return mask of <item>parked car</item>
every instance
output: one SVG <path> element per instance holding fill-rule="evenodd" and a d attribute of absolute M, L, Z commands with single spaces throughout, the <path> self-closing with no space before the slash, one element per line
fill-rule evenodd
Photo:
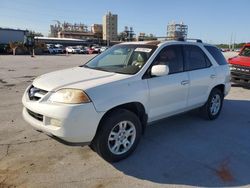
<path fill-rule="evenodd" d="M 55 54 L 54 48 L 52 47 L 47 47 L 49 53 L 51 54 Z"/>
<path fill-rule="evenodd" d="M 230 66 L 232 81 L 233 82 L 249 87 L 250 87 L 250 43 L 246 43 L 240 52 L 238 56 L 234 57 L 228 59 Z"/>
<path fill-rule="evenodd" d="M 79 54 L 81 51 L 81 49 L 77 47 L 73 46 L 72 48 L 72 46 L 68 46 L 67 48 L 66 46 L 66 52 L 74 54 Z"/>
<path fill-rule="evenodd" d="M 104 46 L 100 48 L 100 51 L 101 53 L 107 50 L 109 48 L 106 46 Z"/>
<path fill-rule="evenodd" d="M 57 45 L 53 45 L 58 48 L 63 48 L 63 45 L 59 44 L 55 44 Z"/>
<path fill-rule="evenodd" d="M 221 48 L 221 51 L 224 52 L 229 52 L 231 50 L 227 48 Z"/>
<path fill-rule="evenodd" d="M 135 149 L 147 125 L 164 118 L 198 108 L 206 119 L 213 120 L 217 118 L 221 111 L 224 98 L 230 90 L 230 70 L 225 58 L 217 47 L 199 42 L 178 41 L 152 42 L 131 42 L 119 44 L 112 47 L 105 52 L 95 57 L 83 66 L 57 71 L 43 75 L 35 79 L 32 84 L 26 90 L 22 98 L 24 119 L 36 129 L 42 131 L 71 143 L 89 143 L 92 148 L 107 161 L 116 162 L 129 156 Z"/>
<path fill-rule="evenodd" d="M 67 53 L 73 53 L 73 47 L 71 46 L 67 46 L 65 49 Z"/>
<path fill-rule="evenodd" d="M 234 49 L 235 52 L 240 52 L 242 50 L 239 48 Z"/>
<path fill-rule="evenodd" d="M 61 47 L 54 47 L 54 49 L 52 50 L 54 50 L 56 54 L 62 54 L 63 52 L 63 48 Z"/>
<path fill-rule="evenodd" d="M 94 54 L 94 49 L 93 49 L 90 47 L 88 47 L 87 50 L 87 54 Z"/>
<path fill-rule="evenodd" d="M 63 49 L 61 47 L 57 47 L 50 45 L 48 47 L 47 45 L 48 52 L 51 54 L 58 54 L 63 53 Z"/>
<path fill-rule="evenodd" d="M 88 51 L 86 47 L 81 47 L 80 49 L 80 53 L 83 54 L 88 54 Z"/>
<path fill-rule="evenodd" d="M 94 53 L 98 53 L 96 54 L 100 53 L 100 51 L 101 47 L 99 46 L 98 46 L 91 47 L 94 49 Z"/>
<path fill-rule="evenodd" d="M 100 53 L 100 47 L 98 46 L 93 46 L 91 48 L 90 46 L 87 50 L 89 55 L 90 54 L 96 54 Z"/>

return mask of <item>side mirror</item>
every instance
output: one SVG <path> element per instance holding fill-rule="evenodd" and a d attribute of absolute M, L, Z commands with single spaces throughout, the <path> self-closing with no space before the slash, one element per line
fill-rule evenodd
<path fill-rule="evenodd" d="M 168 65 L 154 65 L 151 69 L 151 75 L 154 76 L 161 76 L 168 75 L 169 73 L 169 69 Z"/>

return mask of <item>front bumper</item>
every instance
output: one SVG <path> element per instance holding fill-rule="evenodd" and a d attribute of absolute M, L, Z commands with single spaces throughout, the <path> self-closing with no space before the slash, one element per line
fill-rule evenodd
<path fill-rule="evenodd" d="M 231 74 L 231 81 L 237 83 L 244 85 L 246 85 L 250 86 L 250 75 L 248 74 L 241 73 L 232 71 Z"/>
<path fill-rule="evenodd" d="M 250 86 L 250 67 L 243 66 L 239 65 L 236 65 L 232 64 L 230 68 L 231 72 L 231 81 L 242 85 Z"/>
<path fill-rule="evenodd" d="M 57 137 L 67 142 L 74 143 L 82 143 L 91 142 L 91 141 L 95 135 L 100 120 L 104 113 L 100 112 L 96 112 L 93 104 L 91 103 L 73 105 L 67 104 L 52 103 L 39 101 L 30 101 L 26 91 L 25 92 L 22 99 L 23 106 L 23 115 L 24 119 L 36 129 Z M 56 120 L 57 124 L 53 126 L 53 124 Z"/>

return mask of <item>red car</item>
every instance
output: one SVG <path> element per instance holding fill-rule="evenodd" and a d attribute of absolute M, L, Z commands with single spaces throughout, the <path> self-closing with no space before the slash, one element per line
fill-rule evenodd
<path fill-rule="evenodd" d="M 92 47 L 91 47 L 87 49 L 89 55 L 90 54 L 96 54 L 100 53 L 100 47 L 96 47 L 94 46 Z"/>
<path fill-rule="evenodd" d="M 231 58 L 228 59 L 230 66 L 232 81 L 241 85 L 246 85 L 244 86 L 250 87 L 250 43 L 248 43 L 244 45 L 238 56 Z"/>

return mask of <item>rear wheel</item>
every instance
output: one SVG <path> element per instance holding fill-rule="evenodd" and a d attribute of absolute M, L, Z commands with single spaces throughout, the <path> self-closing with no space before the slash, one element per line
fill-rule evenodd
<path fill-rule="evenodd" d="M 207 119 L 212 120 L 216 119 L 219 115 L 221 111 L 223 103 L 224 97 L 222 91 L 220 89 L 214 88 L 211 92 L 207 101 L 204 106 L 203 106 L 201 110 L 202 110 L 203 116 Z"/>
<path fill-rule="evenodd" d="M 116 162 L 126 158 L 134 151 L 140 139 L 141 135 L 141 124 L 137 116 L 133 113 L 127 110 L 121 109 L 110 113 L 107 117 L 102 123 L 94 139 L 91 144 L 91 147 L 101 156 L 106 160 L 110 162 Z"/>

